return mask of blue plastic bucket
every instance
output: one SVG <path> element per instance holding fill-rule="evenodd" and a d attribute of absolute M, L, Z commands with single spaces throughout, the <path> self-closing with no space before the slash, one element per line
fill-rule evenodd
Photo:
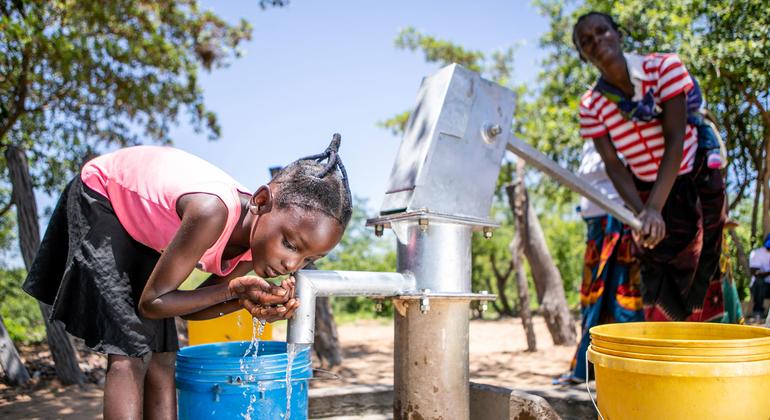
<path fill-rule="evenodd" d="M 179 420 L 214 419 L 285 419 L 287 408 L 287 346 L 286 342 L 260 341 L 256 359 L 249 355 L 243 356 L 251 343 L 245 342 L 214 343 L 183 348 L 178 352 L 176 366 L 176 383 Z M 290 420 L 306 420 L 308 415 L 308 382 L 312 375 L 309 347 L 296 352 L 292 363 L 291 376 Z"/>

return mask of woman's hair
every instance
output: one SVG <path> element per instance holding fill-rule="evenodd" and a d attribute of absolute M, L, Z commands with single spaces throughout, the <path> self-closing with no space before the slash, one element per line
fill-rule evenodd
<path fill-rule="evenodd" d="M 346 171 L 338 154 L 339 147 L 341 142 L 341 136 L 335 133 L 329 146 L 323 153 L 299 159 L 279 171 L 273 178 L 270 183 L 280 185 L 274 196 L 275 204 L 279 208 L 285 208 L 289 206 L 297 206 L 307 210 L 320 212 L 338 221 L 344 228 L 352 216 L 352 200 Z"/>
<path fill-rule="evenodd" d="M 578 26 L 582 23 L 582 21 L 591 16 L 599 16 L 604 18 L 609 23 L 610 27 L 619 33 L 623 32 L 620 26 L 614 19 L 611 15 L 601 12 L 591 11 L 578 17 L 576 22 L 573 27 L 572 36 L 572 40 L 573 44 L 578 52 L 580 57 L 582 61 L 586 61 L 580 52 L 580 49 L 577 38 L 577 30 Z"/>

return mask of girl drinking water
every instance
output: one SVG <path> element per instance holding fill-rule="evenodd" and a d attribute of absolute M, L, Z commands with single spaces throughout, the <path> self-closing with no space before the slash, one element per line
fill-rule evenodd
<path fill-rule="evenodd" d="M 176 398 L 174 380 L 175 352 L 179 349 L 173 316 L 189 319 L 210 319 L 245 307 L 255 317 L 268 321 L 290 318 L 298 306 L 291 276 L 276 286 L 263 280 L 295 272 L 331 251 L 340 240 L 351 215 L 351 197 L 345 170 L 337 153 L 341 138 L 336 134 L 324 153 L 295 161 L 279 172 L 270 182 L 251 193 L 223 171 L 193 155 L 170 147 L 140 146 L 122 149 L 90 160 L 65 189 L 53 213 L 45 235 L 23 288 L 31 295 L 52 306 L 52 319 L 63 321 L 68 332 L 83 339 L 90 348 L 109 355 L 104 394 L 104 419 L 176 419 Z M 207 281 L 193 291 L 176 290 L 195 268 L 212 274 Z M 252 269 L 256 275 L 245 276 Z"/>

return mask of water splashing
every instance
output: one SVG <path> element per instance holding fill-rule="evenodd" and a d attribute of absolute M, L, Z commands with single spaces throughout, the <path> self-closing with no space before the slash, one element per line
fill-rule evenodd
<path fill-rule="evenodd" d="M 240 383 L 243 388 L 242 396 L 249 399 L 249 404 L 246 412 L 241 416 L 246 420 L 251 420 L 251 414 L 254 410 L 253 406 L 257 398 L 254 394 L 248 396 L 247 392 L 250 386 L 255 382 L 259 366 L 259 362 L 258 358 L 259 352 L 259 342 L 264 331 L 265 325 L 265 321 L 260 321 L 255 316 L 252 320 L 252 339 L 244 354 L 240 360 L 240 371 L 244 374 Z M 252 368 L 249 373 L 247 358 L 250 354 Z"/>
<path fill-rule="evenodd" d="M 244 420 L 252 420 L 251 416 L 254 411 L 254 407 L 253 406 L 256 401 L 256 395 L 252 394 L 249 399 L 249 405 L 246 413 L 240 415 L 242 416 Z"/>
<path fill-rule="evenodd" d="M 291 382 L 292 366 L 297 350 L 297 344 L 293 343 L 287 343 L 287 358 L 286 381 L 286 390 L 287 394 L 286 398 L 287 402 L 286 410 L 286 414 L 285 418 L 290 420 L 291 416 L 291 402 L 292 386 Z"/>

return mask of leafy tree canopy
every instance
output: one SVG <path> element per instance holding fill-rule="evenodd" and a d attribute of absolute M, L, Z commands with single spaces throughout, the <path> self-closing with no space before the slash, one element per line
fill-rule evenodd
<path fill-rule="evenodd" d="M 767 64 L 770 60 L 770 17 L 766 12 L 766 2 L 759 0 L 672 0 L 587 0 L 578 2 L 559 0 L 536 0 L 535 4 L 550 23 L 549 31 L 541 38 L 541 46 L 549 52 L 542 64 L 538 88 L 532 92 L 525 109 L 519 117 L 523 135 L 535 146 L 569 167 L 576 168 L 583 140 L 578 135 L 577 109 L 580 95 L 595 82 L 598 74 L 593 67 L 580 61 L 571 40 L 572 28 L 579 15 L 594 10 L 611 14 L 624 30 L 626 51 L 649 52 L 677 52 L 700 83 L 709 108 L 716 116 L 727 144 L 728 154 L 728 186 L 731 197 L 731 210 L 745 197 L 757 197 L 761 191 L 767 197 L 766 176 L 764 172 L 770 128 L 770 75 Z M 751 225 L 755 226 L 758 220 L 756 203 Z"/>
<path fill-rule="evenodd" d="M 194 126 L 214 138 L 220 134 L 216 116 L 205 108 L 198 80 L 199 63 L 208 70 L 227 65 L 230 59 L 239 55 L 238 45 L 251 37 L 251 26 L 243 20 L 236 24 L 229 24 L 210 11 L 201 11 L 196 0 L 174 0 L 156 1 L 124 0 L 105 2 L 89 0 L 0 1 L 0 145 L 14 144 L 27 151 L 31 172 L 36 184 L 48 191 L 56 190 L 85 159 L 107 145 L 132 145 L 144 139 L 170 143 L 169 130 L 185 112 Z M 0 162 L 3 178 L 7 180 L 7 169 L 4 162 Z M 262 2 L 266 7 L 276 2 Z"/>

